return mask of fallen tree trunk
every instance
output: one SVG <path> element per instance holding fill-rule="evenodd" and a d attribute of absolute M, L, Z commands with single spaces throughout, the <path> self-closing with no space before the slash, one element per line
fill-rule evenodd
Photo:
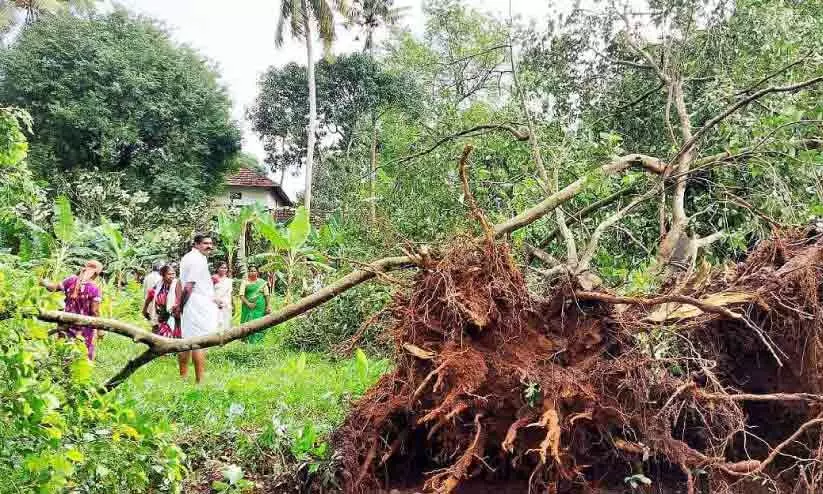
<path fill-rule="evenodd" d="M 142 366 L 163 355 L 224 345 L 294 318 L 330 300 L 340 294 L 383 273 L 415 265 L 415 259 L 409 256 L 383 258 L 372 262 L 314 293 L 267 316 L 220 333 L 191 338 L 173 339 L 158 336 L 136 326 L 114 320 L 80 315 L 57 311 L 41 311 L 37 316 L 40 321 L 82 325 L 116 333 L 148 346 L 148 350 L 127 363 L 125 367 L 103 385 L 102 391 L 107 392 L 112 390 Z M 633 166 L 655 173 L 661 173 L 666 166 L 656 158 L 638 154 L 630 154 L 616 159 L 593 170 L 533 207 L 501 224 L 491 227 L 491 233 L 497 238 L 507 235 L 536 221 L 577 195 L 590 183 L 599 177 L 617 174 Z"/>

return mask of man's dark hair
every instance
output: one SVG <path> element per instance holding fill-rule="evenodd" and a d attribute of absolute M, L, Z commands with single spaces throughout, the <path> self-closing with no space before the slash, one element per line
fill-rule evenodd
<path fill-rule="evenodd" d="M 211 239 L 212 238 L 210 234 L 200 233 L 194 235 L 193 242 L 194 245 L 198 245 L 200 244 L 207 239 Z"/>

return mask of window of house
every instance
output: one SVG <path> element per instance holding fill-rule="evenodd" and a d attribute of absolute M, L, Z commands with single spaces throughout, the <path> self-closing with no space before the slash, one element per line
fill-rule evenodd
<path fill-rule="evenodd" d="M 242 193 L 240 192 L 230 192 L 229 196 L 230 200 L 234 201 L 237 200 L 241 200 L 242 198 Z"/>

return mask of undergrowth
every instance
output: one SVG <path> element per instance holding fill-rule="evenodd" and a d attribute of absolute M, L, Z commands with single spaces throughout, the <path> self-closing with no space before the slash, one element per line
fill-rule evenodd
<path fill-rule="evenodd" d="M 200 386 L 179 379 L 175 355 L 163 357 L 146 366 L 117 388 L 116 395 L 136 410 L 160 422 L 173 425 L 176 430 L 176 440 L 187 454 L 188 484 L 201 486 L 219 482 L 226 465 L 237 464 L 262 488 L 285 476 L 295 477 L 298 469 L 313 473 L 329 462 L 332 453 L 325 445 L 328 434 L 342 422 L 351 401 L 362 395 L 391 366 L 387 359 L 368 359 L 362 351 L 349 360 L 331 361 L 322 354 L 292 351 L 282 344 L 282 334 L 289 329 L 282 326 L 268 331 L 262 344 L 253 345 L 237 342 L 208 351 L 206 381 Z M 122 364 L 141 350 L 141 346 L 116 335 L 107 335 L 100 345 L 95 373 L 100 381 L 116 372 Z"/>

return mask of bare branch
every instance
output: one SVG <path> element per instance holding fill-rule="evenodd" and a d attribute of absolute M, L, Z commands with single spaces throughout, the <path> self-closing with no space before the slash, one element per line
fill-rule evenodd
<path fill-rule="evenodd" d="M 737 402 L 741 401 L 758 402 L 802 402 L 823 403 L 823 395 L 804 393 L 781 393 L 759 394 L 747 394 L 743 393 L 739 394 L 713 393 L 698 389 L 694 392 L 699 399 L 711 401 L 733 401 Z"/>
<path fill-rule="evenodd" d="M 101 387 L 99 391 L 104 394 L 112 390 L 132 375 L 135 371 L 155 358 L 160 355 L 154 353 L 151 348 L 149 348 L 128 362 L 116 375 L 112 377 Z"/>
<path fill-rule="evenodd" d="M 659 305 L 672 302 L 691 305 L 700 309 L 704 312 L 719 315 L 731 319 L 738 320 L 742 320 L 743 316 L 725 307 L 706 303 L 692 297 L 681 295 L 668 295 L 650 298 L 632 297 L 620 296 L 597 292 L 583 291 L 575 291 L 575 296 L 578 300 L 589 301 L 596 301 L 613 304 L 623 304 L 648 306 Z"/>
<path fill-rule="evenodd" d="M 532 153 L 538 173 L 542 182 L 542 187 L 547 196 L 558 192 L 559 186 L 558 165 L 553 166 L 551 180 L 549 177 L 543 161 L 537 136 L 531 116 L 526 102 L 525 95 L 519 83 L 513 48 L 510 44 L 510 58 L 514 87 L 526 119 L 529 132 L 529 144 L 531 145 Z M 566 245 L 567 263 L 576 264 L 578 260 L 577 248 L 573 234 L 567 225 L 565 215 L 562 209 L 558 207 L 554 212 L 558 230 Z"/>
<path fill-rule="evenodd" d="M 463 191 L 463 195 L 472 215 L 481 226 L 488 242 L 493 243 L 494 236 L 489 223 L 475 199 L 471 191 L 468 181 L 468 175 L 467 170 L 469 157 L 474 147 L 470 144 L 465 146 L 458 167 L 459 174 Z"/>
<path fill-rule="evenodd" d="M 657 86 L 645 92 L 633 100 L 628 103 L 621 106 L 614 110 L 618 112 L 627 110 L 635 106 L 648 98 L 664 87 L 665 85 L 662 83 Z"/>
<path fill-rule="evenodd" d="M 648 52 L 639 46 L 632 36 L 630 22 L 628 18 L 625 14 L 621 14 L 622 17 L 626 26 L 625 37 L 630 49 L 636 54 L 645 59 L 648 65 L 647 68 L 650 68 L 654 70 L 660 80 L 666 85 L 670 84 L 671 80 Z"/>
<path fill-rule="evenodd" d="M 751 476 L 756 475 L 764 471 L 769 464 L 770 464 L 780 455 L 781 451 L 793 443 L 810 428 L 823 423 L 823 418 L 819 417 L 806 422 L 802 425 L 788 438 L 773 449 L 766 459 L 760 462 L 759 466 L 753 470 L 741 473 L 723 470 L 728 474 L 746 476 Z"/>
<path fill-rule="evenodd" d="M 468 55 L 455 59 L 449 60 L 445 62 L 437 62 L 438 65 L 451 66 L 457 63 L 469 60 L 473 58 L 482 56 L 495 51 L 503 49 L 510 48 L 510 44 L 500 44 Z"/>
<path fill-rule="evenodd" d="M 609 56 L 605 54 L 598 52 L 594 52 L 599 56 L 605 60 L 609 62 L 617 65 L 621 65 L 644 70 L 655 70 L 654 66 L 647 63 L 640 63 L 628 60 L 620 59 L 616 59 Z"/>
<path fill-rule="evenodd" d="M 478 132 L 499 130 L 511 133 L 514 138 L 519 141 L 528 141 L 530 134 L 526 131 L 520 131 L 511 126 L 502 124 L 485 124 L 469 128 L 448 136 L 443 137 L 437 141 L 431 146 L 423 151 L 399 158 L 389 163 L 399 163 L 403 163 L 423 156 L 432 152 L 442 145 L 448 142 L 467 135 L 473 135 Z"/>
<path fill-rule="evenodd" d="M 634 199 L 625 207 L 619 210 L 601 222 L 596 228 L 592 234 L 585 250 L 581 257 L 577 270 L 578 272 L 587 270 L 591 261 L 595 255 L 599 241 L 603 233 L 641 203 L 659 193 L 663 188 L 664 181 L 660 180 L 657 185 Z"/>
<path fill-rule="evenodd" d="M 721 239 L 726 235 L 724 231 L 721 230 L 701 238 L 695 239 L 694 241 L 697 248 L 704 248 L 709 245 Z"/>
<path fill-rule="evenodd" d="M 524 250 L 528 258 L 529 257 L 534 257 L 542 261 L 550 267 L 560 264 L 560 262 L 550 254 L 543 250 L 539 248 L 532 246 L 528 243 L 524 243 Z"/>
<path fill-rule="evenodd" d="M 622 197 L 634 191 L 638 186 L 638 182 L 635 182 L 602 199 L 598 200 L 573 214 L 568 217 L 568 225 L 579 223 L 592 214 L 613 203 Z M 541 242 L 541 248 L 546 248 L 557 236 L 559 232 L 556 228 L 548 234 Z"/>
<path fill-rule="evenodd" d="M 661 173 L 665 168 L 663 162 L 656 158 L 638 154 L 633 154 L 621 157 L 586 174 L 536 205 L 522 212 L 516 216 L 494 227 L 496 236 L 504 235 L 530 224 L 575 196 L 583 190 L 587 184 L 600 177 L 612 175 L 623 171 L 632 166 L 639 166 L 655 173 Z"/>

